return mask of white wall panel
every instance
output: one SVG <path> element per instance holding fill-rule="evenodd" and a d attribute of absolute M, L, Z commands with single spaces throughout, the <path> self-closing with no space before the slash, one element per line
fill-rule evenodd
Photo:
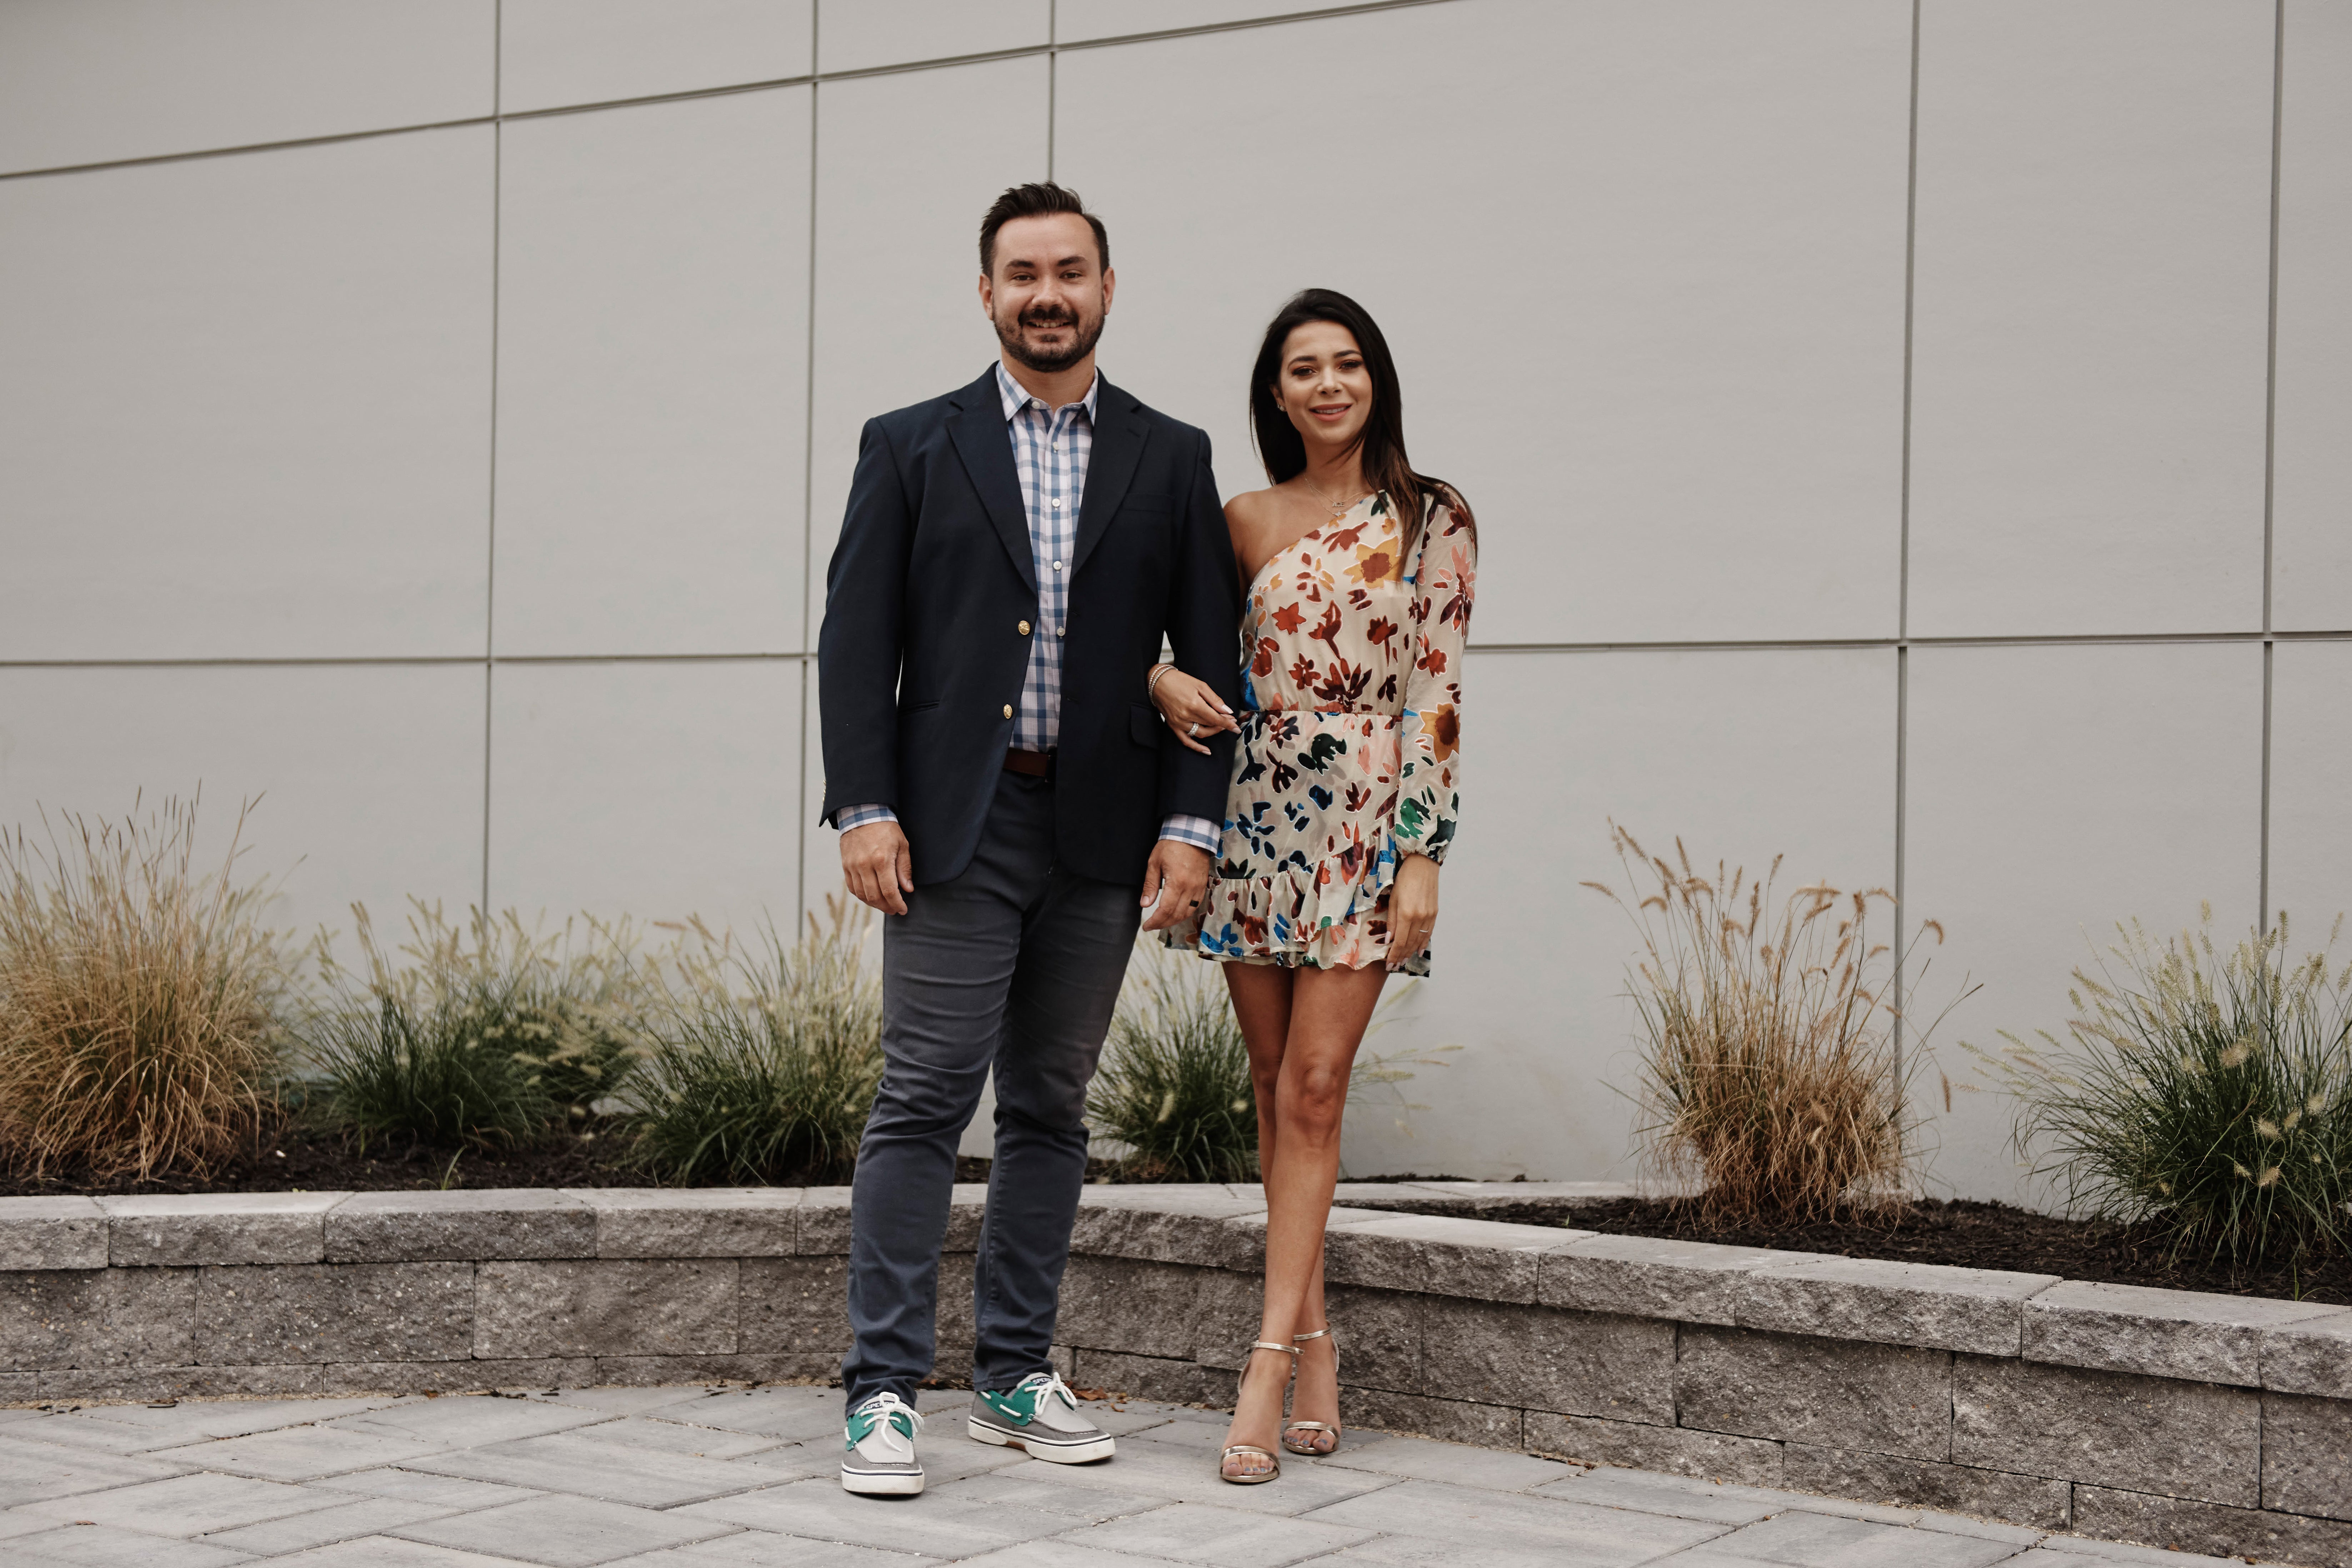
<path fill-rule="evenodd" d="M 814 648 L 824 604 L 824 583 L 856 464 L 858 435 L 866 418 L 967 384 L 997 357 L 998 342 L 977 298 L 979 226 L 984 211 L 1007 185 L 1045 176 L 1048 66 L 1039 57 L 822 84 L 819 89 L 814 385 L 808 646 Z"/>
<path fill-rule="evenodd" d="M 1409 1139 L 1375 1106 L 1351 1110 L 1344 1155 L 1349 1173 L 1589 1179 L 1629 1173 L 1630 1093 L 1638 1080 L 1624 971 L 1639 939 L 1624 914 L 1581 881 L 1622 882 L 1608 837 L 1612 816 L 1654 852 L 1672 857 L 1678 834 L 1694 858 L 1763 870 L 1780 854 L 1783 892 L 1824 877 L 1840 888 L 1885 886 L 1894 875 L 1895 656 L 1882 649 L 1631 653 L 1473 653 L 1467 670 L 1462 828 L 1444 871 L 1433 976 L 1366 1047 L 1370 1053 L 1455 1043 L 1464 1049 L 1401 1089 L 1427 1110 L 1411 1112 Z"/>
<path fill-rule="evenodd" d="M 2352 777 L 2352 731 L 2343 720 L 2352 710 L 2352 642 L 2329 641 L 2278 644 L 2274 658 L 2269 901 L 2272 911 L 2287 911 L 2299 950 L 2323 942 L 2337 915 L 2352 913 L 2352 815 L 2346 811 L 2346 780 Z M 2336 958 L 2352 957 L 2352 942 Z"/>
<path fill-rule="evenodd" d="M 2273 626 L 2284 629 L 2352 629 L 2352 293 L 2343 281 L 2352 275 L 2352 5 L 2290 0 L 2285 12 L 2281 136 L 2273 529 Z"/>
<path fill-rule="evenodd" d="M 801 625 L 806 426 L 810 89 L 803 86 L 510 122 L 502 145 L 496 593 L 497 648 L 500 655 L 761 652 L 797 648 Z"/>
<path fill-rule="evenodd" d="M 1937 1064 L 1956 1085 L 1992 1083 L 1958 1043 L 1999 1048 L 1999 1032 L 2063 1027 L 2071 973 L 2114 942 L 2116 924 L 2137 918 L 2159 934 L 2197 921 L 2200 900 L 2211 901 L 2217 943 L 2252 926 L 2258 894 L 2261 767 L 2261 654 L 2257 646 L 2238 644 L 1922 648 L 1911 654 L 1907 751 L 1906 916 L 1939 920 L 1949 935 L 1916 1008 L 1949 1001 L 1966 974 L 1984 987 L 1952 1014 L 1933 1044 Z M 1932 1071 L 1921 1100 L 1942 1143 L 1931 1184 L 1966 1196 L 2017 1199 L 2030 1191 L 2006 1146 L 2013 1103 L 1993 1091 L 1958 1091 L 1947 1114 Z"/>
<path fill-rule="evenodd" d="M 1276 16 L 1288 16 L 1339 6 L 1316 4 L 1314 0 L 1058 0 L 1055 20 L 1056 41 L 1065 44 L 1087 40 L 1216 26 Z"/>
<path fill-rule="evenodd" d="M 492 905 L 557 916 L 582 910 L 648 921 L 703 916 L 715 928 L 730 923 L 748 931 L 769 911 L 788 923 L 795 910 L 800 837 L 800 672 L 798 660 L 688 661 L 500 665 L 493 687 L 489 890 Z"/>
<path fill-rule="evenodd" d="M 1264 485 L 1242 418 L 1256 337 L 1281 300 L 1307 284 L 1350 292 L 1378 317 L 1401 363 L 1416 464 L 1459 483 L 1480 513 L 1490 560 L 1475 636 L 1486 643 L 1885 636 L 1895 632 L 1900 501 L 1904 230 L 1910 11 L 1900 0 L 1828 0 L 1794 8 L 1696 0 L 1636 6 L 1572 0 L 1435 5 L 1072 52 L 1058 63 L 1055 172 L 1095 203 L 1109 225 L 1121 293 L 1102 352 L 1107 373 L 1161 408 L 1212 431 L 1226 492 Z"/>
<path fill-rule="evenodd" d="M 348 931 L 352 901 L 365 901 L 380 925 L 396 931 L 410 895 L 461 911 L 480 896 L 484 670 L 463 666 L 0 668 L 0 828 L 21 825 L 37 840 L 37 807 L 121 820 L 143 789 L 146 808 L 201 793 L 197 864 L 212 869 L 226 857 L 241 803 L 259 797 L 247 822 L 239 879 L 277 881 L 267 921 L 305 939 L 320 924 Z"/>
<path fill-rule="evenodd" d="M 2273 40 L 2271 0 L 1927 0 L 1921 20 L 1909 631 L 1917 636 L 2245 630 L 2260 626 Z"/>
<path fill-rule="evenodd" d="M 808 75 L 812 68 L 814 0 L 501 0 L 500 109 L 507 113 L 710 89 Z"/>
<path fill-rule="evenodd" d="M 819 68 L 825 72 L 841 72 L 1042 46 L 1050 40 L 1052 0 L 998 0 L 980 5 L 966 0 L 822 0 L 818 37 Z M 965 133 L 975 136 L 989 135 L 983 122 L 975 121 Z"/>
<path fill-rule="evenodd" d="M 493 110 L 496 0 L 13 0 L 0 7 L 0 172 L 64 166 L 439 122 L 490 114 Z"/>
<path fill-rule="evenodd" d="M 9 571 L 0 577 L 0 658 L 45 658 L 478 654 L 482 648 L 488 493 L 494 133 L 486 125 L 0 184 L 0 499 L 10 533 Z"/>

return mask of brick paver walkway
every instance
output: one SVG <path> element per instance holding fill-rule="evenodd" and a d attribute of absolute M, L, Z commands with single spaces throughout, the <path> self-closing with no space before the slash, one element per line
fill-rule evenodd
<path fill-rule="evenodd" d="M 961 1394 L 926 1395 L 928 1492 L 913 1500 L 851 1498 L 837 1484 L 841 1394 L 827 1389 L 664 1387 L 514 1395 L 214 1402 L 0 1411 L 0 1562 L 11 1568 L 214 1568 L 263 1559 L 329 1568 L 488 1568 L 509 1563 L 680 1568 L 922 1568 L 926 1559 L 1024 1568 L 1278 1568 L 1310 1562 L 1336 1568 L 1625 1568 L 1649 1563 L 1685 1568 L 2098 1568 L 2101 1562 L 2221 1563 L 1910 1510 L 1900 1510 L 1370 1433 L 1350 1433 L 1339 1453 L 1321 1462 L 1288 1458 L 1280 1481 L 1249 1489 L 1223 1484 L 1213 1473 L 1223 1416 L 1141 1402 L 1089 1407 L 1121 1440 L 1118 1458 L 1092 1467 L 1051 1466 L 964 1436 Z"/>

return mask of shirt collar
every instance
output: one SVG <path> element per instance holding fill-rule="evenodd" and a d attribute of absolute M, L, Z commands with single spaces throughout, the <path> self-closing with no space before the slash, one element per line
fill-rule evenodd
<path fill-rule="evenodd" d="M 1011 376 L 1001 360 L 994 366 L 1004 417 L 1008 423 L 1033 402 L 1050 416 L 1056 411 L 1031 394 Z M 1081 401 L 1090 426 L 1095 420 L 1099 391 L 1103 383 L 1097 370 Z"/>

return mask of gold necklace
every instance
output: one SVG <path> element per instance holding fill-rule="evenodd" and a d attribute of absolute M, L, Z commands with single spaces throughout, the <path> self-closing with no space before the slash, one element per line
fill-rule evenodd
<path fill-rule="evenodd" d="M 1318 499 L 1325 504 L 1329 517 L 1335 520 L 1342 516 L 1358 502 L 1372 492 L 1360 490 L 1344 500 L 1335 500 L 1318 491 L 1314 491 Z"/>

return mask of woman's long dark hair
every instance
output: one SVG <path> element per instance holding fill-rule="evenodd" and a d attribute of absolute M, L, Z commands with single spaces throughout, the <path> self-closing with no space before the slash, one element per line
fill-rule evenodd
<path fill-rule="evenodd" d="M 1292 331 L 1314 321 L 1337 324 L 1351 333 L 1362 353 L 1373 387 L 1372 405 L 1359 439 L 1360 467 L 1366 482 L 1386 493 L 1398 517 L 1408 552 L 1415 541 L 1430 495 L 1469 516 L 1454 487 L 1411 468 L 1403 440 L 1400 381 L 1385 338 L 1367 310 L 1351 298 L 1333 290 L 1309 288 L 1290 298 L 1269 324 L 1252 372 L 1250 400 L 1253 432 L 1264 465 L 1272 481 L 1280 485 L 1307 468 L 1305 440 L 1285 413 L 1272 390 L 1280 376 L 1284 348 Z"/>

